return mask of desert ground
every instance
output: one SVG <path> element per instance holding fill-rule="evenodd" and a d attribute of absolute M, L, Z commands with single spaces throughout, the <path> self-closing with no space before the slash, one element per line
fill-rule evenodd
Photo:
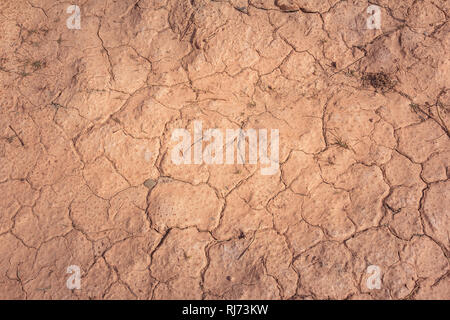
<path fill-rule="evenodd" d="M 256 0 L 22 0 L 0 0 L 0 299 L 450 299 L 450 168 L 450 51 L 449 0 Z M 228 132 L 238 132 L 238 136 L 228 141 Z"/>

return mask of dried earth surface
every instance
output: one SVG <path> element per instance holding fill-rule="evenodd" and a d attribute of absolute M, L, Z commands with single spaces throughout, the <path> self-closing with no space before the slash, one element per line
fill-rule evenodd
<path fill-rule="evenodd" d="M 450 155 L 449 0 L 312 1 L 304 0 L 88 0 L 82 1 L 26 0 L 1 0 L 0 11 L 0 299 L 450 299 L 449 235 L 450 225 Z M 201 121 L 204 129 L 279 129 L 279 168 L 274 175 L 261 175 L 260 164 L 174 164 L 170 155 L 175 143 L 170 136 L 177 127 L 192 130 L 194 121 Z M 381 8 L 381 29 L 367 29 L 367 7 L 374 3 Z M 67 28 L 68 6 L 75 4 L 81 8 L 81 29 Z M 67 289 L 68 265 L 81 269 L 81 289 Z M 374 265 L 381 271 L 381 289 L 368 289 L 368 267 Z"/>

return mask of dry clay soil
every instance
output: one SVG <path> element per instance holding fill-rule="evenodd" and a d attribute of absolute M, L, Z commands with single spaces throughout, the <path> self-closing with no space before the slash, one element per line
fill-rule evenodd
<path fill-rule="evenodd" d="M 371 0 L 381 8 L 381 29 L 366 29 L 368 1 L 248 0 L 211 1 L 207 0 L 89 0 L 83 1 L 1 0 L 0 11 L 0 299 L 442 299 L 450 299 L 449 249 L 450 165 L 449 17 L 450 0 Z M 192 130 L 194 121 L 201 121 L 204 129 L 279 129 L 280 169 L 273 175 L 261 175 L 259 164 L 208 164 L 174 165 L 169 154 L 176 143 L 170 137 L 176 127 Z M 81 30 L 67 28 L 67 8 L 74 3 L 81 8 Z M 81 289 L 67 289 L 68 265 L 81 267 Z M 369 289 L 367 268 L 373 264 L 380 269 L 381 289 Z"/>

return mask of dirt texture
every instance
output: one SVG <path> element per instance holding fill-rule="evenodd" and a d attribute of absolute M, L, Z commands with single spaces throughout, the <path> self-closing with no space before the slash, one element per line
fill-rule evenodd
<path fill-rule="evenodd" d="M 70 0 L 0 0 L 0 299 L 450 299 L 450 139 L 450 49 L 449 0 L 316 0 Z M 177 127 L 192 131 L 197 120 L 207 129 L 279 129 L 279 167 L 274 175 L 261 174 L 261 164 L 242 163 L 228 164 L 175 164 L 170 155 L 177 142 L 171 135 Z M 367 29 L 367 8 L 375 3 L 381 10 L 381 29 Z M 81 29 L 69 29 L 67 8 L 75 4 L 81 9 Z M 73 289 L 68 286 L 68 266 L 80 267 L 81 287 Z M 368 287 L 369 265 L 380 269 L 381 287 L 375 289 Z"/>

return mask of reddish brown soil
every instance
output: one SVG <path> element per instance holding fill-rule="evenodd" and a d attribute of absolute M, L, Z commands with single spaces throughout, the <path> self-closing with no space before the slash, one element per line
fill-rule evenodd
<path fill-rule="evenodd" d="M 0 299 L 446 299 L 450 299 L 449 253 L 450 177 L 449 0 L 371 0 L 381 7 L 381 29 L 367 30 L 367 1 L 249 0 L 88 0 L 82 1 L 0 0 Z M 279 170 L 273 175 L 262 175 L 259 164 L 174 164 L 170 155 L 175 143 L 170 137 L 176 128 L 192 130 L 194 121 L 201 121 L 204 129 L 279 129 Z M 72 3 L 81 7 L 81 29 L 67 29 L 68 8 Z M 81 289 L 67 288 L 67 267 L 73 265 L 81 267 Z M 370 265 L 380 267 L 381 289 L 367 287 Z"/>

